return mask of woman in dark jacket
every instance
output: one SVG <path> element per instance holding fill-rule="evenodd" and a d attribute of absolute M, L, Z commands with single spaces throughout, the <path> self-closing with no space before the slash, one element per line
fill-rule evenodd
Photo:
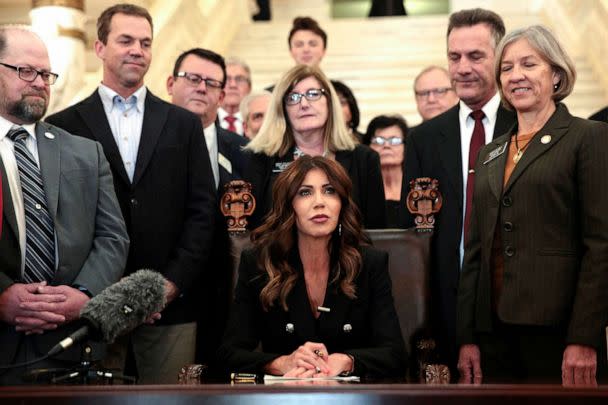
<path fill-rule="evenodd" d="M 267 219 L 252 235 L 253 249 L 242 254 L 235 301 L 223 345 L 219 351 L 219 364 L 224 364 L 228 371 L 261 373 L 301 377 L 321 377 L 347 374 L 400 377 L 405 375 L 406 353 L 392 297 L 387 254 L 366 246 L 357 209 L 351 198 L 351 182 L 340 165 L 326 158 L 303 156 L 278 176 L 273 190 L 274 206 Z M 255 350 L 261 342 L 261 350 Z"/>
<path fill-rule="evenodd" d="M 471 220 L 458 293 L 458 335 L 461 346 L 458 367 L 465 382 L 510 382 L 521 380 L 528 382 L 561 382 L 565 385 L 596 385 L 596 371 L 606 363 L 604 329 L 608 321 L 608 220 L 605 210 L 608 205 L 608 128 L 606 124 L 573 117 L 561 102 L 572 90 L 576 77 L 574 65 L 552 33 L 542 26 L 532 26 L 508 33 L 497 49 L 496 78 L 504 105 L 517 111 L 517 125 L 506 134 L 492 141 L 480 151 L 475 170 L 475 187 Z"/>
<path fill-rule="evenodd" d="M 272 207 L 271 190 L 276 177 L 297 158 L 304 155 L 323 156 L 336 161 L 342 165 L 348 174 L 353 184 L 353 199 L 362 214 L 363 224 L 366 228 L 384 228 L 386 223 L 384 194 L 378 154 L 366 146 L 358 145 L 345 127 L 339 101 L 334 88 L 319 68 L 300 65 L 291 69 L 284 75 L 275 88 L 264 123 L 256 137 L 245 148 L 253 152 L 244 179 L 252 183 L 253 194 L 256 199 L 256 209 L 250 220 L 250 229 L 254 229 L 261 224 L 264 217 Z"/>

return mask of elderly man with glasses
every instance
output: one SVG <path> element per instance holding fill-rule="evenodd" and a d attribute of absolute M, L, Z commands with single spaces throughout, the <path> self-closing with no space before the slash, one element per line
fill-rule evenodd
<path fill-rule="evenodd" d="M 240 104 L 245 97 L 251 92 L 251 71 L 249 66 L 243 61 L 234 57 L 226 58 L 226 77 L 224 90 L 225 94 L 221 106 L 218 110 L 218 120 L 221 127 L 240 135 L 244 135 L 244 118 L 240 112 Z"/>
<path fill-rule="evenodd" d="M 429 66 L 420 72 L 414 81 L 414 91 L 418 111 L 424 122 L 446 111 L 454 106 L 458 103 L 458 97 L 451 85 L 449 75 L 447 70 L 438 66 Z"/>

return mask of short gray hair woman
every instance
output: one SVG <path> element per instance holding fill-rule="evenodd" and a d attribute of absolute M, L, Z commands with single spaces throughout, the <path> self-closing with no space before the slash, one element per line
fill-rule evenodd
<path fill-rule="evenodd" d="M 572 90 L 576 76 L 574 64 L 549 29 L 538 25 L 516 30 L 506 35 L 497 49 L 496 78 L 504 105 L 517 112 L 517 126 L 481 149 L 475 171 L 476 180 L 469 236 L 466 245 L 458 295 L 458 338 L 461 345 L 458 365 L 463 382 L 494 381 L 561 382 L 565 385 L 595 385 L 605 366 L 605 346 L 602 342 L 603 330 L 608 321 L 608 217 L 606 210 L 608 203 L 608 125 L 573 117 L 561 102 Z"/>

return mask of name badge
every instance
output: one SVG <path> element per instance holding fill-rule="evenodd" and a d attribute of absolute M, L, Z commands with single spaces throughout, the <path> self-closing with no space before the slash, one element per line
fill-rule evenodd
<path fill-rule="evenodd" d="M 223 155 L 224 154 L 218 153 L 218 164 L 224 168 L 228 173 L 232 174 L 232 166 L 231 162 Z"/>
<path fill-rule="evenodd" d="M 501 155 L 506 151 L 509 142 L 505 142 L 505 144 L 494 149 L 495 150 L 490 151 L 487 158 L 483 163 L 484 165 L 495 159 Z"/>
<path fill-rule="evenodd" d="M 287 169 L 292 162 L 276 162 L 272 171 L 274 173 L 280 173 Z"/>

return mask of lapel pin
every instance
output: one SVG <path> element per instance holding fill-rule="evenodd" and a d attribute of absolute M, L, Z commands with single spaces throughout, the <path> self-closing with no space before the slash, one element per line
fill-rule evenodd
<path fill-rule="evenodd" d="M 352 329 L 352 325 L 347 323 L 343 326 L 343 330 L 345 333 L 349 333 L 351 332 L 353 328 Z"/>
<path fill-rule="evenodd" d="M 55 135 L 49 132 L 45 132 L 45 134 L 44 134 L 46 138 L 51 139 L 51 140 L 55 138 Z"/>
<path fill-rule="evenodd" d="M 293 333 L 295 328 L 294 329 L 294 325 L 291 323 L 287 323 L 285 327 L 286 332 L 291 333 Z"/>
<path fill-rule="evenodd" d="M 551 140 L 552 139 L 551 135 L 544 135 L 543 137 L 542 135 L 541 142 L 543 144 L 548 144 Z"/>

